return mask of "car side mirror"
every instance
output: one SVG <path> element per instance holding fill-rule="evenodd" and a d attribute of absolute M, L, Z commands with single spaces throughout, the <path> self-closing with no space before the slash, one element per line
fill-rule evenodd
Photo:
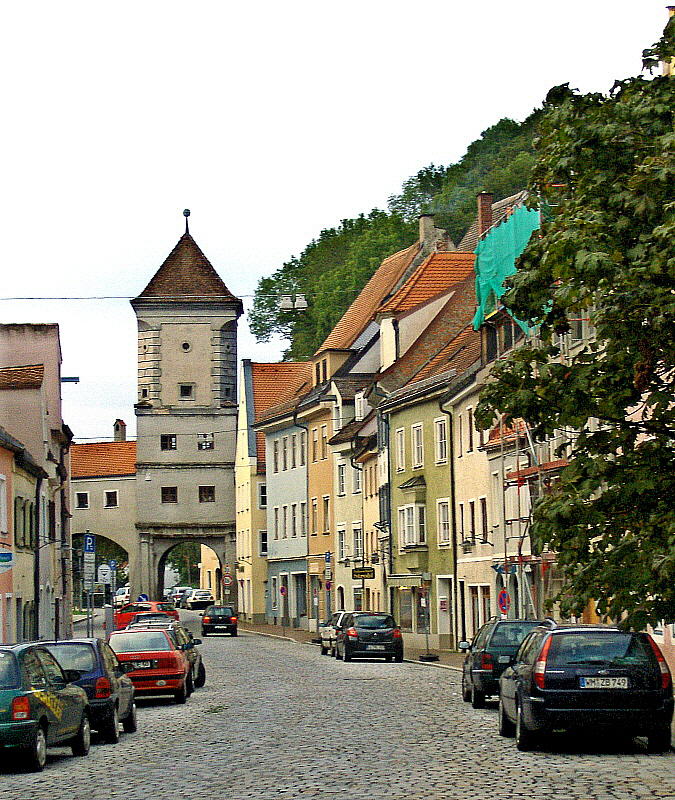
<path fill-rule="evenodd" d="M 66 682 L 67 683 L 74 683 L 82 678 L 82 674 L 79 670 L 73 669 L 67 669 L 63 670 Z"/>
<path fill-rule="evenodd" d="M 459 650 L 462 651 L 469 651 L 471 648 L 471 644 L 467 641 L 460 641 L 458 645 Z"/>

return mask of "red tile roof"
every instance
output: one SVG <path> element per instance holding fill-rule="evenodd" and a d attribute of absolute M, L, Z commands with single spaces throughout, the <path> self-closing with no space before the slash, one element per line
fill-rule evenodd
<path fill-rule="evenodd" d="M 378 313 L 395 314 L 401 314 L 411 310 L 444 293 L 472 273 L 475 260 L 475 255 L 471 252 L 450 251 L 432 253 L 419 265 L 400 289 L 378 309 Z"/>
<path fill-rule="evenodd" d="M 519 434 L 526 434 L 527 429 L 525 423 L 521 418 L 511 423 L 512 424 L 502 426 L 504 441 L 509 441 L 515 439 L 515 432 L 517 428 Z M 500 426 L 498 422 L 494 427 L 490 429 L 488 440 L 488 444 L 493 444 L 501 441 Z"/>
<path fill-rule="evenodd" d="M 312 376 L 312 364 L 308 362 L 289 362 L 269 363 L 251 362 L 252 372 L 254 415 L 254 421 L 259 422 L 264 412 L 275 406 L 288 402 L 301 393 L 310 388 Z M 264 433 L 256 431 L 256 450 L 259 469 L 264 469 L 265 463 L 265 442 Z"/>
<path fill-rule="evenodd" d="M 408 268 L 419 251 L 419 243 L 417 242 L 410 247 L 390 256 L 384 260 L 320 347 L 316 355 L 328 349 L 348 349 L 370 322 L 383 299 L 389 294 Z"/>
<path fill-rule="evenodd" d="M 231 293 L 209 261 L 189 233 L 185 233 L 181 238 L 137 299 L 158 298 L 174 301 L 192 298 L 224 299 L 237 300 Z"/>
<path fill-rule="evenodd" d="M 479 333 L 470 325 L 439 350 L 411 379 L 411 383 L 418 382 L 450 370 L 455 370 L 458 375 L 466 370 L 480 358 L 481 352 L 481 338 Z"/>
<path fill-rule="evenodd" d="M 136 474 L 136 441 L 125 441 L 123 442 L 102 442 L 79 444 L 73 444 L 70 449 L 71 459 L 71 478 L 126 476 Z"/>
<path fill-rule="evenodd" d="M 535 476 L 541 472 L 546 473 L 560 470 L 569 464 L 568 459 L 560 459 L 544 463 L 508 473 L 506 475 L 506 480 L 523 480 Z"/>
<path fill-rule="evenodd" d="M 0 368 L 0 389 L 36 389 L 41 387 L 44 375 L 44 368 L 43 364 L 33 365 L 15 366 Z"/>

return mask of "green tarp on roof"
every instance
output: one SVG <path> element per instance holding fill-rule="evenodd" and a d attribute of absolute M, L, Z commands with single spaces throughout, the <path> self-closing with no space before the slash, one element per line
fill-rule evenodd
<path fill-rule="evenodd" d="M 518 206 L 508 219 L 489 231 L 487 235 L 479 242 L 475 252 L 477 258 L 475 263 L 477 308 L 473 321 L 474 330 L 478 330 L 488 314 L 495 310 L 498 299 L 505 293 L 504 280 L 516 271 L 515 261 L 521 255 L 530 239 L 532 232 L 540 227 L 540 215 L 538 210 L 531 210 L 523 206 Z M 516 320 L 526 334 L 529 328 L 523 322 Z"/>

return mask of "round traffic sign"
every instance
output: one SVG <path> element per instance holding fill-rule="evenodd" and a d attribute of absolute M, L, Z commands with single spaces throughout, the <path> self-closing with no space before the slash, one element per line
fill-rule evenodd
<path fill-rule="evenodd" d="M 228 587 L 232 584 L 232 579 L 230 575 L 226 574 L 223 578 L 223 584 Z"/>
<path fill-rule="evenodd" d="M 147 594 L 143 593 L 138 595 L 137 602 L 144 602 L 149 601 L 149 597 Z"/>
<path fill-rule="evenodd" d="M 287 592 L 287 590 L 285 586 L 281 586 L 279 591 L 282 596 L 285 596 Z"/>
<path fill-rule="evenodd" d="M 509 592 L 504 588 L 499 591 L 498 597 L 498 604 L 499 608 L 502 613 L 506 614 L 510 608 L 511 600 Z"/>

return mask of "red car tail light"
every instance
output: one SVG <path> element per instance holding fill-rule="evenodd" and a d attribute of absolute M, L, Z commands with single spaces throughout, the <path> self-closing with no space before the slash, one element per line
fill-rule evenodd
<path fill-rule="evenodd" d="M 238 619 L 236 616 L 232 616 L 230 621 L 231 621 L 232 625 L 233 624 L 237 623 Z"/>
<path fill-rule="evenodd" d="M 106 677 L 101 677 L 96 680 L 95 687 L 95 699 L 102 699 L 109 698 L 112 693 L 110 680 Z"/>
<path fill-rule="evenodd" d="M 349 638 L 354 639 L 358 639 L 358 634 L 355 628 L 351 627 L 346 630 L 346 636 Z"/>
<path fill-rule="evenodd" d="M 30 719 L 31 715 L 29 698 L 25 696 L 19 696 L 21 697 L 16 697 L 12 700 L 11 709 L 11 717 L 12 721 L 18 721 Z"/>
<path fill-rule="evenodd" d="M 207 616 L 205 618 L 204 616 L 202 621 L 207 624 L 211 623 L 211 618 Z"/>
<path fill-rule="evenodd" d="M 535 663 L 533 671 L 533 676 L 535 684 L 539 689 L 545 689 L 545 673 L 548 654 L 553 637 L 549 636 L 542 648 Z"/>
<path fill-rule="evenodd" d="M 661 676 L 661 689 L 668 689 L 671 685 L 672 677 L 669 668 L 661 651 L 650 635 L 647 635 L 650 645 L 657 660 Z"/>
<path fill-rule="evenodd" d="M 481 653 L 481 669 L 489 671 L 493 670 L 494 667 L 492 654 L 487 653 Z"/>
<path fill-rule="evenodd" d="M 398 628 L 394 628 L 392 632 L 392 635 L 394 639 L 398 639 L 402 638 L 402 634 L 400 629 Z"/>

